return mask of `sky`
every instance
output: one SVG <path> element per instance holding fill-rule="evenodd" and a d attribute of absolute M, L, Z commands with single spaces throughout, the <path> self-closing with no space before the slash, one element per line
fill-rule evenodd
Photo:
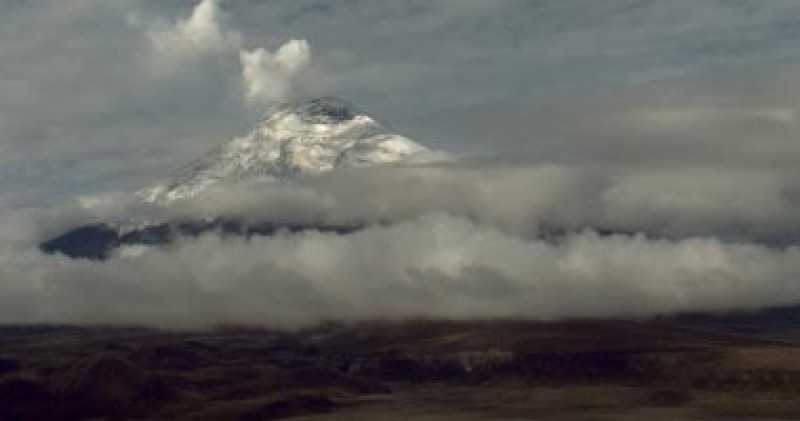
<path fill-rule="evenodd" d="M 800 55 L 800 3 L 792 0 L 539 0 L 409 0 L 385 2 L 362 0 L 124 0 L 9 0 L 0 2 L 0 262 L 0 288 L 6 298 L 0 321 L 113 321 L 175 326 L 274 320 L 291 326 L 327 318 L 369 318 L 383 316 L 536 317 L 643 315 L 800 304 L 798 248 L 784 246 L 800 238 L 800 142 L 797 138 Z M 216 212 L 304 221 L 395 220 L 398 226 L 377 226 L 345 239 L 315 234 L 260 239 L 253 243 L 212 237 L 162 250 L 136 251 L 106 263 L 76 262 L 39 254 L 32 245 L 86 220 L 118 219 L 143 212 L 128 194 L 164 177 L 220 143 L 248 132 L 270 104 L 325 95 L 337 96 L 358 105 L 391 129 L 458 159 L 446 165 L 368 173 L 343 173 L 259 192 L 231 188 L 218 198 L 164 213 L 196 216 Z M 559 245 L 540 241 L 536 234 L 549 225 L 574 229 L 575 235 Z M 642 236 L 610 239 L 582 230 L 587 227 L 610 228 Z M 278 290 L 288 298 L 266 310 L 260 305 Z M 368 262 L 369 250 L 377 245 L 390 251 Z M 303 270 L 287 269 L 280 261 L 307 261 Z M 165 315 L 162 299 L 181 303 Z M 393 292 L 404 299 L 389 303 L 382 297 Z M 210 249 L 228 249 L 209 262 Z M 143 269 L 146 282 L 129 274 Z M 232 281 L 223 285 L 209 273 Z"/>
<path fill-rule="evenodd" d="M 219 143 L 248 131 L 270 101 L 335 94 L 356 104 L 399 132 L 430 146 L 473 156 L 511 156 L 540 162 L 602 160 L 702 160 L 725 164 L 734 161 L 770 166 L 792 160 L 795 147 L 786 127 L 794 124 L 800 7 L 795 1 L 633 1 L 408 0 L 395 2 L 290 0 L 209 2 L 195 14 L 196 1 L 78 0 L 37 2 L 17 0 L 0 3 L 0 205 L 18 207 L 61 201 L 73 195 L 130 189 L 147 185 Z M 775 143 L 769 150 L 738 144 L 724 152 L 678 130 L 691 130 L 698 136 L 726 136 L 725 131 L 741 132 L 737 124 L 756 126 L 748 141 Z M 245 62 L 252 78 L 261 73 L 261 88 L 247 88 Z M 296 58 L 287 46 L 281 63 L 279 50 L 294 41 Z"/>

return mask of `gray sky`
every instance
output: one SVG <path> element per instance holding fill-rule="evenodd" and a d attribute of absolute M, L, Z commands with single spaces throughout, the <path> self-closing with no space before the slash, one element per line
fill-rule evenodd
<path fill-rule="evenodd" d="M 72 0 L 0 1 L 0 209 L 60 202 L 75 195 L 135 189 L 165 175 L 217 143 L 246 132 L 270 100 L 330 94 L 349 99 L 399 131 L 425 144 L 459 154 L 537 161 L 640 165 L 656 168 L 694 163 L 704 167 L 743 168 L 784 167 L 788 175 L 800 155 L 796 135 L 797 62 L 800 57 L 800 3 L 791 0 L 751 1 L 695 0 L 655 1 L 613 0 L 563 0 L 551 1 L 417 0 L 382 2 L 359 0 L 323 1 L 318 0 L 220 1 L 212 19 L 192 18 L 198 1 Z M 249 101 L 240 52 L 265 48 L 259 75 L 269 94 L 259 101 Z M 278 52 L 289 40 L 306 40 L 308 58 Z"/>

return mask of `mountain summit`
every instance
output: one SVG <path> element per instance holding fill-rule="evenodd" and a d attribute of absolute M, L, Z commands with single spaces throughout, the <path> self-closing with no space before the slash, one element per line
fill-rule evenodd
<path fill-rule="evenodd" d="M 391 132 L 372 118 L 346 102 L 337 98 L 325 97 L 302 102 L 287 103 L 271 107 L 252 132 L 243 137 L 239 137 L 219 146 L 206 155 L 186 166 L 170 177 L 155 185 L 139 191 L 136 196 L 147 202 L 161 204 L 193 197 L 220 182 L 233 182 L 252 179 L 279 179 L 302 174 L 319 174 L 336 168 L 345 167 L 371 166 L 392 163 L 425 160 L 434 154 L 428 149 L 401 135 Z"/>

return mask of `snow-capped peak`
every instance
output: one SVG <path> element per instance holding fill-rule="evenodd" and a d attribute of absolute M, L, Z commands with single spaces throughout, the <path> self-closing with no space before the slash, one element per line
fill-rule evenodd
<path fill-rule="evenodd" d="M 319 174 L 336 168 L 379 165 L 421 158 L 432 153 L 429 149 L 403 136 L 391 132 L 367 115 L 344 101 L 335 98 L 325 97 L 297 103 L 287 103 L 271 107 L 254 130 L 245 136 L 236 138 L 218 147 L 203 157 L 191 163 L 169 178 L 154 186 L 141 190 L 136 194 L 144 201 L 154 203 L 165 203 L 196 196 L 219 182 L 232 182 L 255 179 L 278 179 L 300 174 Z"/>
<path fill-rule="evenodd" d="M 265 120 L 277 117 L 277 113 L 284 112 L 293 113 L 306 122 L 310 124 L 331 124 L 339 122 L 351 120 L 360 115 L 364 116 L 364 113 L 356 110 L 356 107 L 346 101 L 333 97 L 322 97 L 299 103 L 286 103 L 274 106 L 265 113 Z"/>

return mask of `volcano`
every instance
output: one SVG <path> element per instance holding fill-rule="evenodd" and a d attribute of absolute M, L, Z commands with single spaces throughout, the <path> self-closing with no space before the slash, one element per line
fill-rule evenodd
<path fill-rule="evenodd" d="M 243 137 L 237 137 L 216 147 L 204 156 L 190 163 L 165 179 L 135 193 L 138 199 L 146 203 L 166 207 L 187 199 L 203 200 L 202 194 L 215 186 L 254 181 L 279 182 L 306 175 L 319 175 L 335 169 L 429 162 L 443 158 L 446 154 L 432 150 L 388 129 L 360 109 L 341 99 L 326 97 L 297 102 L 280 104 L 270 108 L 252 131 Z M 196 236 L 209 232 L 218 232 L 225 235 L 268 236 L 283 229 L 292 232 L 311 230 L 344 234 L 359 229 L 358 225 L 336 226 L 276 224 L 270 221 L 248 223 L 218 215 L 211 215 L 205 219 L 197 221 L 158 221 L 141 224 L 103 222 L 77 227 L 40 245 L 40 249 L 48 253 L 60 253 L 73 258 L 106 259 L 118 248 L 128 246 L 156 246 L 168 243 L 179 237 Z"/>
<path fill-rule="evenodd" d="M 204 156 L 182 168 L 165 180 L 137 192 L 137 196 L 146 202 L 164 204 L 195 197 L 221 182 L 229 183 L 257 180 L 277 180 L 303 175 L 317 175 L 338 168 L 374 166 L 407 162 L 425 162 L 440 155 L 408 138 L 390 131 L 371 117 L 346 101 L 330 97 L 324 97 L 301 102 L 287 103 L 271 107 L 253 130 L 245 136 L 235 138 L 219 146 Z"/>

